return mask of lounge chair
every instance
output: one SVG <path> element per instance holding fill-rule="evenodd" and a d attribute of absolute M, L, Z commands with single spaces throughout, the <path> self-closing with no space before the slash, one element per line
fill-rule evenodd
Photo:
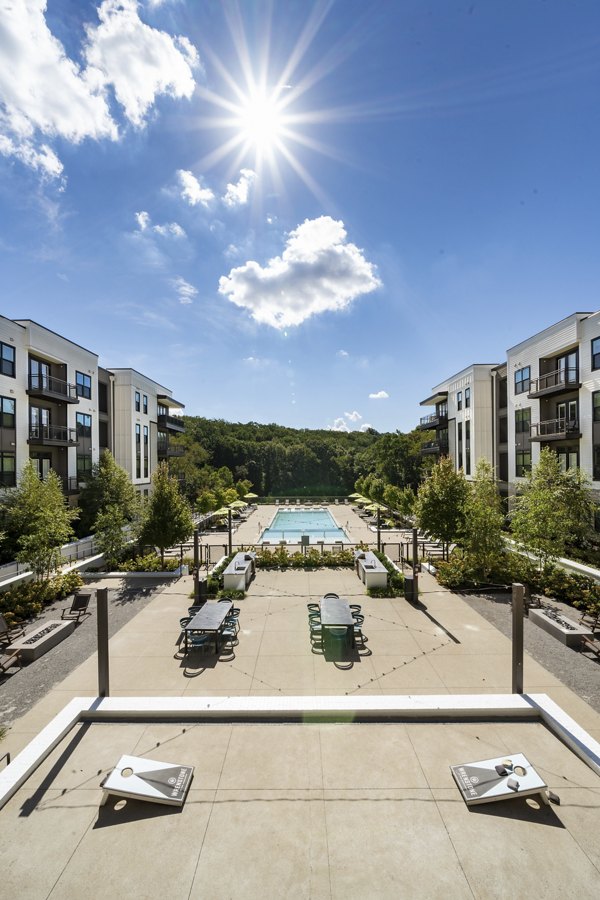
<path fill-rule="evenodd" d="M 4 655 L 0 655 L 0 674 L 6 674 L 10 668 L 17 666 L 21 669 L 22 665 L 20 651 L 17 650 L 9 654 Z"/>
<path fill-rule="evenodd" d="M 78 623 L 82 615 L 92 615 L 88 608 L 91 597 L 91 592 L 83 592 L 85 593 L 75 594 L 70 607 L 64 608 L 61 614 L 61 619 L 69 618 L 70 620 L 75 618 Z"/>
<path fill-rule="evenodd" d="M 9 626 L 3 614 L 0 614 L 0 641 L 9 644 L 18 637 L 24 635 L 25 631 L 21 626 Z"/>
<path fill-rule="evenodd" d="M 583 635 L 581 637 L 581 646 L 580 648 L 582 652 L 590 651 L 600 658 L 600 641 L 596 639 Z"/>

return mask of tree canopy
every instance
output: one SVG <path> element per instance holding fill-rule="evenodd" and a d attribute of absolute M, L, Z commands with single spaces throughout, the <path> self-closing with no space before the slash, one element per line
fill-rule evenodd
<path fill-rule="evenodd" d="M 165 549 L 188 539 L 192 533 L 194 526 L 190 506 L 179 490 L 177 479 L 169 474 L 167 463 L 160 463 L 152 478 L 153 489 L 144 511 L 140 534 L 140 543 L 159 547 L 162 563 L 164 563 L 164 553 Z"/>

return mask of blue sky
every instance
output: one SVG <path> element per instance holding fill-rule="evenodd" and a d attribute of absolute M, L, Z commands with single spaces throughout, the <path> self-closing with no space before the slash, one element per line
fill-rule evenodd
<path fill-rule="evenodd" d="M 473 362 L 501 362 L 508 347 L 574 311 L 599 309 L 600 7 L 595 0 L 377 0 L 222 2 L 187 0 L 0 0 L 0 313 L 35 320 L 99 353 L 101 365 L 132 366 L 170 388 L 189 414 L 315 428 L 410 430 L 423 412 L 418 405 L 433 385 Z"/>

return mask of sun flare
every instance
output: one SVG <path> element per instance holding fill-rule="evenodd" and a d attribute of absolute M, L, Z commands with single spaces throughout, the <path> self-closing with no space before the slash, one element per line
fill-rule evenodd
<path fill-rule="evenodd" d="M 239 120 L 238 125 L 241 136 L 248 146 L 254 147 L 259 153 L 271 152 L 282 138 L 284 129 L 284 121 L 281 106 L 274 94 L 270 96 L 265 93 L 256 93 L 249 96 L 240 108 Z"/>

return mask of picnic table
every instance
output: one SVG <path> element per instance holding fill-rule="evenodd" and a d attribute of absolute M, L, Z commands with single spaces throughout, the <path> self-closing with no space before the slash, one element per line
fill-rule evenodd
<path fill-rule="evenodd" d="M 185 647 L 186 654 L 188 650 L 188 634 L 192 632 L 214 635 L 215 649 L 218 641 L 218 636 L 221 630 L 226 617 L 230 611 L 233 605 L 231 601 L 221 601 L 217 602 L 207 602 L 192 618 L 184 627 Z"/>
<path fill-rule="evenodd" d="M 324 646 L 332 646 L 337 638 L 336 629 L 345 629 L 345 644 L 347 648 L 354 646 L 354 621 L 348 600 L 344 598 L 325 597 L 320 600 L 321 624 L 323 631 L 323 640 Z"/>

